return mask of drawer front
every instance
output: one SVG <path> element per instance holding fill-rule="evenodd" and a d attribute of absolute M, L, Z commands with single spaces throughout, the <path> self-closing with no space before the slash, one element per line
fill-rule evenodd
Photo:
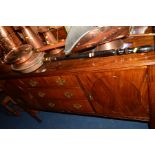
<path fill-rule="evenodd" d="M 32 93 L 31 94 L 35 96 L 35 98 L 39 99 L 37 100 L 52 99 L 64 99 L 68 100 L 77 99 L 86 99 L 86 97 L 83 91 L 79 88 L 74 88 L 66 89 L 68 88 L 63 89 L 65 88 L 60 89 L 58 88 L 54 89 L 53 87 L 53 89 L 51 88 L 52 89 L 47 88 L 37 89 L 33 89 L 29 88 L 28 91 Z"/>
<path fill-rule="evenodd" d="M 75 76 L 53 76 L 49 77 L 34 77 L 24 78 L 12 80 L 9 81 L 11 82 L 22 87 L 35 88 L 44 87 L 42 88 L 49 87 L 79 87 L 78 81 L 77 80 Z"/>
<path fill-rule="evenodd" d="M 87 115 L 87 113 L 91 114 L 89 113 L 93 114 L 94 112 L 90 104 L 87 100 L 74 100 L 70 101 L 58 100 L 51 100 L 47 99 L 43 101 L 40 101 L 39 104 L 40 105 L 42 110 L 53 111 L 61 112 L 82 113 L 86 113 Z"/>
<path fill-rule="evenodd" d="M 48 86 L 57 87 L 79 87 L 78 81 L 77 80 L 75 76 L 53 76 L 49 77 L 45 77 L 44 79 L 48 85 Z"/>
<path fill-rule="evenodd" d="M 18 85 L 25 86 L 23 87 L 33 88 L 46 87 L 46 85 L 47 85 L 45 80 L 44 79 L 39 77 L 34 77 L 36 78 L 27 78 L 21 79 L 17 81 Z"/>

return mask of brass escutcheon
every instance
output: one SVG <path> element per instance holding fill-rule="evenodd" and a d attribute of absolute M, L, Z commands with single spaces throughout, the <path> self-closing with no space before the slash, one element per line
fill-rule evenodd
<path fill-rule="evenodd" d="M 74 103 L 76 104 L 73 104 L 73 107 L 78 110 L 82 108 L 82 105 L 78 103 Z"/>
<path fill-rule="evenodd" d="M 64 95 L 65 97 L 70 98 L 74 95 L 70 92 L 65 92 Z"/>
<path fill-rule="evenodd" d="M 39 97 L 43 98 L 46 94 L 43 92 L 39 92 L 38 95 Z"/>
<path fill-rule="evenodd" d="M 55 103 L 50 102 L 49 101 L 48 106 L 52 108 L 55 107 Z"/>
<path fill-rule="evenodd" d="M 56 81 L 56 82 L 59 86 L 63 86 L 64 85 L 66 81 L 64 79 L 60 78 L 59 77 Z"/>
<path fill-rule="evenodd" d="M 30 80 L 29 83 L 30 86 L 35 87 L 38 85 L 38 82 L 33 80 Z"/>

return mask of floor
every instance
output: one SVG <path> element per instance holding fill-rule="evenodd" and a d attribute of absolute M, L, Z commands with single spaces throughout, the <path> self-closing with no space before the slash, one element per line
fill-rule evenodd
<path fill-rule="evenodd" d="M 10 114 L 0 105 L 0 129 L 148 129 L 148 124 L 143 122 L 130 121 L 120 120 L 109 119 L 105 118 L 97 117 L 83 116 L 67 114 L 58 113 L 50 112 L 39 112 L 38 115 L 41 118 L 42 122 L 38 122 L 33 118 L 25 112 L 22 112 L 20 117 L 13 116 Z M 4 95 L 0 95 L 0 99 L 2 99 Z"/>

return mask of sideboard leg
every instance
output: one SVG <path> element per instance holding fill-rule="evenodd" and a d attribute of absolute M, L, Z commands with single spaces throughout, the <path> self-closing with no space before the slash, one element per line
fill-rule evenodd
<path fill-rule="evenodd" d="M 148 66 L 148 73 L 149 77 L 148 80 L 149 86 L 148 84 L 149 88 L 148 91 L 150 92 L 148 93 L 149 95 L 149 119 L 150 117 L 149 126 L 150 128 L 155 129 L 155 66 Z"/>
<path fill-rule="evenodd" d="M 149 128 L 154 129 L 155 129 L 155 117 L 154 119 L 150 120 L 149 124 Z"/>

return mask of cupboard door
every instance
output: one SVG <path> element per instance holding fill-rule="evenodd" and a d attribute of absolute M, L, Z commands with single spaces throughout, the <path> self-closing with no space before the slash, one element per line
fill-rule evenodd
<path fill-rule="evenodd" d="M 110 71 L 99 73 L 87 74 L 78 76 L 81 82 L 81 83 L 86 91 L 90 101 L 91 101 L 96 111 L 99 115 L 101 115 L 120 118 L 130 118 L 138 120 L 148 120 L 148 91 L 147 76 L 146 67 L 142 67 L 144 68 L 116 71 Z"/>

